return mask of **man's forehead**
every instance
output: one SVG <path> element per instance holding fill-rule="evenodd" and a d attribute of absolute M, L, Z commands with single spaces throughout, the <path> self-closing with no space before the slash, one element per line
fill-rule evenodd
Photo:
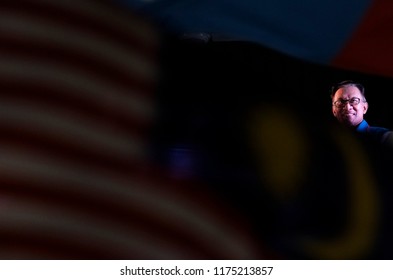
<path fill-rule="evenodd" d="M 335 96 L 337 98 L 339 98 L 343 96 L 348 97 L 362 97 L 360 90 L 355 86 L 346 86 L 337 90 Z"/>

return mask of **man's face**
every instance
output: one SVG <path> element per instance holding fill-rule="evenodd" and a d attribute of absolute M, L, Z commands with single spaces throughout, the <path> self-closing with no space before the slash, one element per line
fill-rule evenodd
<path fill-rule="evenodd" d="M 342 104 L 334 105 L 332 107 L 333 114 L 339 122 L 347 126 L 353 127 L 356 126 L 362 122 L 364 114 L 367 112 L 368 107 L 368 103 L 364 102 L 364 98 L 362 97 L 361 93 L 357 87 L 353 86 L 346 86 L 337 90 L 333 98 L 333 105 L 337 101 Z M 358 98 L 360 102 L 357 105 L 356 98 Z"/>

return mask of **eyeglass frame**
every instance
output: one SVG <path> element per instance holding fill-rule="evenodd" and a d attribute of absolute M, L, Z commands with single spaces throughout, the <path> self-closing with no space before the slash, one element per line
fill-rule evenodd
<path fill-rule="evenodd" d="M 336 108 L 344 108 L 347 103 L 348 103 L 352 106 L 356 106 L 356 105 L 360 104 L 361 100 L 364 103 L 368 102 L 367 101 L 363 99 L 357 97 L 353 97 L 349 99 L 344 99 L 340 98 L 332 103 Z"/>

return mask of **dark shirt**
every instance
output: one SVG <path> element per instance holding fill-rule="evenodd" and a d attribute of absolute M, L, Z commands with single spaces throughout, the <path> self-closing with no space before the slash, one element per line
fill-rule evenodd
<path fill-rule="evenodd" d="M 379 143 L 385 143 L 391 134 L 391 132 L 387 128 L 370 126 L 366 121 L 367 120 L 364 120 L 357 126 L 356 131 L 364 135 L 365 136 L 370 138 L 370 139 Z"/>

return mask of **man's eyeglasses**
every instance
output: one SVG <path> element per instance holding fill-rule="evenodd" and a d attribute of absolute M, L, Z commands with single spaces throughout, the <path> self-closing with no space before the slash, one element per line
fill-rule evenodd
<path fill-rule="evenodd" d="M 354 97 L 350 99 L 339 99 L 334 102 L 333 103 L 334 106 L 338 108 L 342 108 L 345 107 L 346 103 L 348 103 L 353 106 L 354 105 L 358 105 L 360 102 L 360 98 Z"/>

